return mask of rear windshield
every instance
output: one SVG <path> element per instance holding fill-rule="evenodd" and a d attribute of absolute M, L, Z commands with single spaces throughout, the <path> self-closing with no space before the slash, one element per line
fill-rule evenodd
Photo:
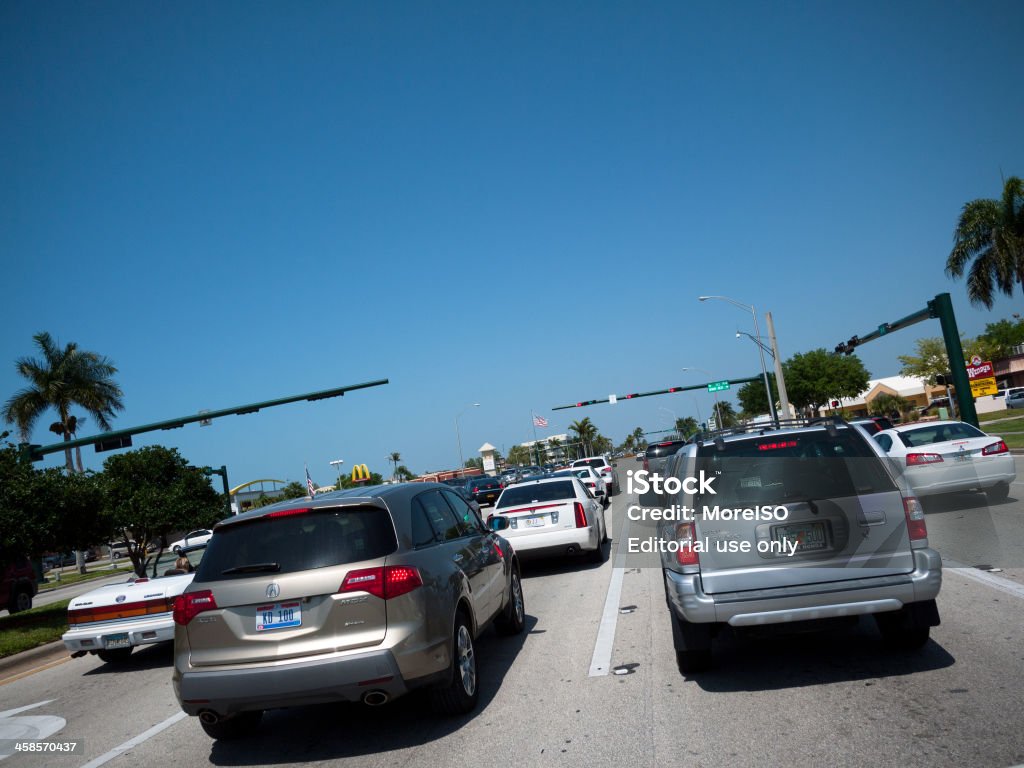
<path fill-rule="evenodd" d="M 594 458 L 593 459 L 581 460 L 574 462 L 572 466 L 588 466 L 596 468 L 604 467 L 606 463 L 604 459 Z"/>
<path fill-rule="evenodd" d="M 904 445 L 908 447 L 915 447 L 954 440 L 975 438 L 985 436 L 983 432 L 968 424 L 961 423 L 953 424 L 935 424 L 911 430 L 898 432 L 899 436 Z"/>
<path fill-rule="evenodd" d="M 563 481 L 521 485 L 516 485 L 505 489 L 498 501 L 497 508 L 516 506 L 539 502 L 545 502 L 576 498 L 575 490 L 571 480 Z"/>
<path fill-rule="evenodd" d="M 893 491 L 897 488 L 882 462 L 860 436 L 849 430 L 841 430 L 834 437 L 823 431 L 774 435 L 724 443 L 724 450 L 718 450 L 714 444 L 706 443 L 698 451 L 697 469 L 714 478 L 714 493 L 701 496 L 701 503 L 729 506 L 749 506 L 753 504 L 775 504 L 801 500 L 835 498 Z"/>
<path fill-rule="evenodd" d="M 219 529 L 211 539 L 197 572 L 197 581 L 250 576 L 256 573 L 287 573 L 376 559 L 393 552 L 397 547 L 393 524 L 387 511 L 372 507 L 328 508 L 279 517 L 261 517 L 249 522 L 225 526 Z"/>
<path fill-rule="evenodd" d="M 646 453 L 647 458 L 656 458 L 675 453 L 681 446 L 685 444 L 685 441 L 676 441 L 661 445 L 656 445 L 648 446 Z"/>

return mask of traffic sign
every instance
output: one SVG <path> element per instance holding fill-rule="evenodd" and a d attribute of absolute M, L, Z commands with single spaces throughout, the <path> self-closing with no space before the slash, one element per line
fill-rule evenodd
<path fill-rule="evenodd" d="M 715 382 L 707 384 L 707 390 L 710 392 L 715 392 L 727 390 L 731 387 L 728 380 L 723 381 Z"/>
<path fill-rule="evenodd" d="M 971 391 L 973 397 L 978 397 L 997 394 L 998 388 L 994 377 L 989 377 L 970 381 Z"/>

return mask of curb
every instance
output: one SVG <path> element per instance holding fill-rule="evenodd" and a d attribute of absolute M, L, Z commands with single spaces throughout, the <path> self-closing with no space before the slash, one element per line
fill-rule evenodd
<path fill-rule="evenodd" d="M 44 659 L 66 655 L 70 656 L 62 641 L 57 640 L 7 657 L 0 658 L 0 685 L 3 681 L 2 677 L 9 671 L 16 668 L 30 665 Z"/>

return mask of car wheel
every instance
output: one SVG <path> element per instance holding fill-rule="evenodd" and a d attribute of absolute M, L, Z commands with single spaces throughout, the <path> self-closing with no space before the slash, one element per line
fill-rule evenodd
<path fill-rule="evenodd" d="M 589 558 L 591 562 L 599 564 L 603 563 L 608 560 L 609 552 L 609 548 L 606 544 L 607 537 L 604 529 L 604 525 L 602 520 L 598 540 L 598 545 L 596 549 L 591 552 Z"/>
<path fill-rule="evenodd" d="M 452 643 L 452 660 L 450 680 L 435 692 L 435 705 L 443 714 L 454 715 L 466 714 L 475 708 L 479 697 L 475 651 L 469 623 L 464 613 L 460 611 L 456 618 Z"/>
<path fill-rule="evenodd" d="M 986 495 L 989 503 L 1000 503 L 1004 501 L 1008 498 L 1010 489 L 1009 484 L 1004 483 L 1000 483 L 985 490 Z"/>
<path fill-rule="evenodd" d="M 517 570 L 513 567 L 511 578 L 509 600 L 505 610 L 498 618 L 495 623 L 496 628 L 501 634 L 509 636 L 519 634 L 525 629 L 525 605 L 520 576 Z"/>
<path fill-rule="evenodd" d="M 8 609 L 11 614 L 31 609 L 32 605 L 32 595 L 28 590 L 23 587 L 15 592 L 11 597 Z"/>
<path fill-rule="evenodd" d="M 106 649 L 98 651 L 97 654 L 102 661 L 112 664 L 118 664 L 126 662 L 132 654 L 133 647 L 124 648 Z"/>
<path fill-rule="evenodd" d="M 680 650 L 676 651 L 676 658 L 679 671 L 683 674 L 690 674 L 705 671 L 710 668 L 712 659 L 711 653 L 711 649 L 700 649 L 696 650 Z"/>
<path fill-rule="evenodd" d="M 212 723 L 204 722 L 200 717 L 200 723 L 206 734 L 212 738 L 220 740 L 230 740 L 242 738 L 255 732 L 262 718 L 263 712 L 258 710 L 242 712 L 228 718 L 222 719 Z"/>

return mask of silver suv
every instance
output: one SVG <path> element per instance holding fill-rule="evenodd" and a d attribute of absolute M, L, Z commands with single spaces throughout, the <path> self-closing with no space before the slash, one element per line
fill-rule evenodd
<path fill-rule="evenodd" d="M 678 480 L 695 478 L 669 497 L 676 520 L 660 523 L 662 543 L 676 546 L 660 555 L 679 669 L 688 674 L 710 666 L 712 638 L 726 625 L 739 633 L 781 625 L 793 629 L 824 620 L 873 615 L 887 645 L 909 650 L 927 643 L 930 627 L 940 624 L 935 600 L 941 587 L 941 556 L 929 546 L 922 507 L 889 469 L 880 450 L 861 428 L 833 421 L 776 430 L 725 435 L 683 446 L 675 466 Z"/>
<path fill-rule="evenodd" d="M 478 684 L 474 639 L 492 622 L 504 634 L 521 634 L 526 622 L 517 556 L 507 541 L 487 529 L 464 499 L 443 484 L 415 483 L 329 492 L 313 500 L 295 499 L 227 519 L 217 525 L 192 583 L 174 603 L 175 636 L 173 686 L 179 703 L 214 739 L 245 736 L 258 724 L 264 709 L 345 700 L 379 706 L 415 688 L 432 687 L 440 710 L 454 714 L 469 712 L 478 702 Z"/>

